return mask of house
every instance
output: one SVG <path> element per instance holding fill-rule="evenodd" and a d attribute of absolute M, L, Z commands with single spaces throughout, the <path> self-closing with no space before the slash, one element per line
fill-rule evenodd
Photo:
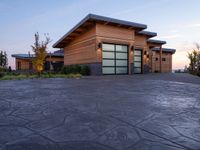
<path fill-rule="evenodd" d="M 132 74 L 154 72 L 172 72 L 172 55 L 175 53 L 176 49 L 163 48 L 163 45 L 167 42 L 159 40 L 150 39 L 157 36 L 157 33 L 153 32 L 145 31 L 148 25 L 125 21 L 92 14 L 89 14 L 67 33 L 52 46 L 55 48 L 60 48 L 64 49 L 64 65 L 86 65 L 90 67 L 92 75 L 113 74 Z"/>
<path fill-rule="evenodd" d="M 33 61 L 33 60 L 35 56 L 34 54 L 14 54 L 11 56 L 15 58 L 16 71 L 17 70 L 24 70 L 22 71 L 29 70 L 34 70 Z M 63 50 L 60 50 L 56 51 L 52 53 L 48 53 L 45 60 L 45 70 L 50 70 L 50 64 L 52 65 L 52 69 L 57 70 L 57 69 L 62 67 L 64 63 L 64 57 Z"/>

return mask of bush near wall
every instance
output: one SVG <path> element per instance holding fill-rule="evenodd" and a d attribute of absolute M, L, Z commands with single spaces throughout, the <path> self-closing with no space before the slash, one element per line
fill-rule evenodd
<path fill-rule="evenodd" d="M 86 75 L 90 75 L 90 68 L 88 66 L 84 65 L 71 65 L 69 66 L 65 66 L 63 67 L 61 72 L 65 74 L 77 74 Z"/>

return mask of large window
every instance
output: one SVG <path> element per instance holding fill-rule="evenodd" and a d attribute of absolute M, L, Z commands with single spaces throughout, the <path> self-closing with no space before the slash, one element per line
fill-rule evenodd
<path fill-rule="evenodd" d="M 103 54 L 102 55 L 102 70 L 103 74 L 127 74 L 128 72 L 128 46 L 126 45 L 110 44 L 106 44 L 106 43 L 102 45 Z"/>

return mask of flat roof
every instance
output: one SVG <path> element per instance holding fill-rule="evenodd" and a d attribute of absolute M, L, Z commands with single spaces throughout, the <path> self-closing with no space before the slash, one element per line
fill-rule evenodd
<path fill-rule="evenodd" d="M 14 54 L 10 56 L 17 58 L 24 59 L 34 58 L 35 56 L 35 54 Z M 60 57 L 64 57 L 64 53 L 63 50 L 57 50 L 59 51 L 55 51 L 54 53 L 48 53 L 47 56 Z"/>
<path fill-rule="evenodd" d="M 138 34 L 143 35 L 150 36 L 148 37 L 153 37 L 157 36 L 157 33 L 155 32 L 145 31 L 141 31 L 139 32 L 138 33 Z"/>
<path fill-rule="evenodd" d="M 149 43 L 162 44 L 166 44 L 168 42 L 159 40 L 150 39 L 146 41 Z"/>
<path fill-rule="evenodd" d="M 53 46 L 55 48 L 63 48 L 64 44 L 67 42 L 67 37 L 71 35 L 72 33 L 76 33 L 76 30 L 85 24 L 87 23 L 85 22 L 96 22 L 111 23 L 115 25 L 119 25 L 127 27 L 130 27 L 140 30 L 140 31 L 146 29 L 147 27 L 147 25 L 133 22 L 121 20 L 107 17 L 93 14 L 89 14 L 83 19 L 68 32 L 56 42 Z M 70 38 L 68 39 L 69 41 L 70 39 Z"/>
<path fill-rule="evenodd" d="M 163 53 L 164 52 L 175 53 L 176 51 L 176 49 L 168 48 L 162 48 Z M 160 48 L 156 47 L 151 49 L 153 50 L 151 51 L 160 51 Z"/>

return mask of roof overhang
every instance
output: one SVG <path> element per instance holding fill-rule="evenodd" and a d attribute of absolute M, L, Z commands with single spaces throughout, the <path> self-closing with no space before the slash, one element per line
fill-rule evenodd
<path fill-rule="evenodd" d="M 33 54 L 28 55 L 30 54 L 14 54 L 10 56 L 12 56 L 12 57 L 20 59 L 30 59 L 35 58 L 35 55 Z M 47 53 L 47 57 L 59 57 L 63 58 L 64 56 L 64 54 L 62 53 Z"/>
<path fill-rule="evenodd" d="M 148 31 L 141 31 L 136 34 L 141 35 L 143 35 L 149 37 L 147 38 L 151 38 L 157 36 L 157 33 Z"/>
<path fill-rule="evenodd" d="M 176 51 L 176 49 L 168 48 L 162 48 L 162 51 L 165 52 L 172 53 L 173 55 Z M 155 47 L 155 48 L 150 49 L 153 51 L 160 51 L 160 48 L 159 47 Z"/>
<path fill-rule="evenodd" d="M 147 28 L 147 25 L 143 24 L 141 24 L 133 22 L 125 21 L 117 19 L 107 17 L 91 14 L 89 14 L 75 26 L 67 33 L 56 42 L 53 46 L 53 48 L 64 48 L 65 45 L 72 40 L 77 36 L 84 32 L 85 31 L 90 27 L 94 25 L 96 23 L 100 23 L 114 25 L 121 26 L 119 27 L 133 28 L 138 31 L 139 31 L 143 30 Z"/>
<path fill-rule="evenodd" d="M 33 54 L 28 55 L 30 54 L 12 54 L 11 56 L 15 58 L 22 59 L 27 59 L 34 58 L 36 56 Z"/>
<path fill-rule="evenodd" d="M 162 44 L 166 44 L 166 41 L 156 40 L 150 39 L 146 41 L 149 43 L 158 44 L 164 45 Z"/>

